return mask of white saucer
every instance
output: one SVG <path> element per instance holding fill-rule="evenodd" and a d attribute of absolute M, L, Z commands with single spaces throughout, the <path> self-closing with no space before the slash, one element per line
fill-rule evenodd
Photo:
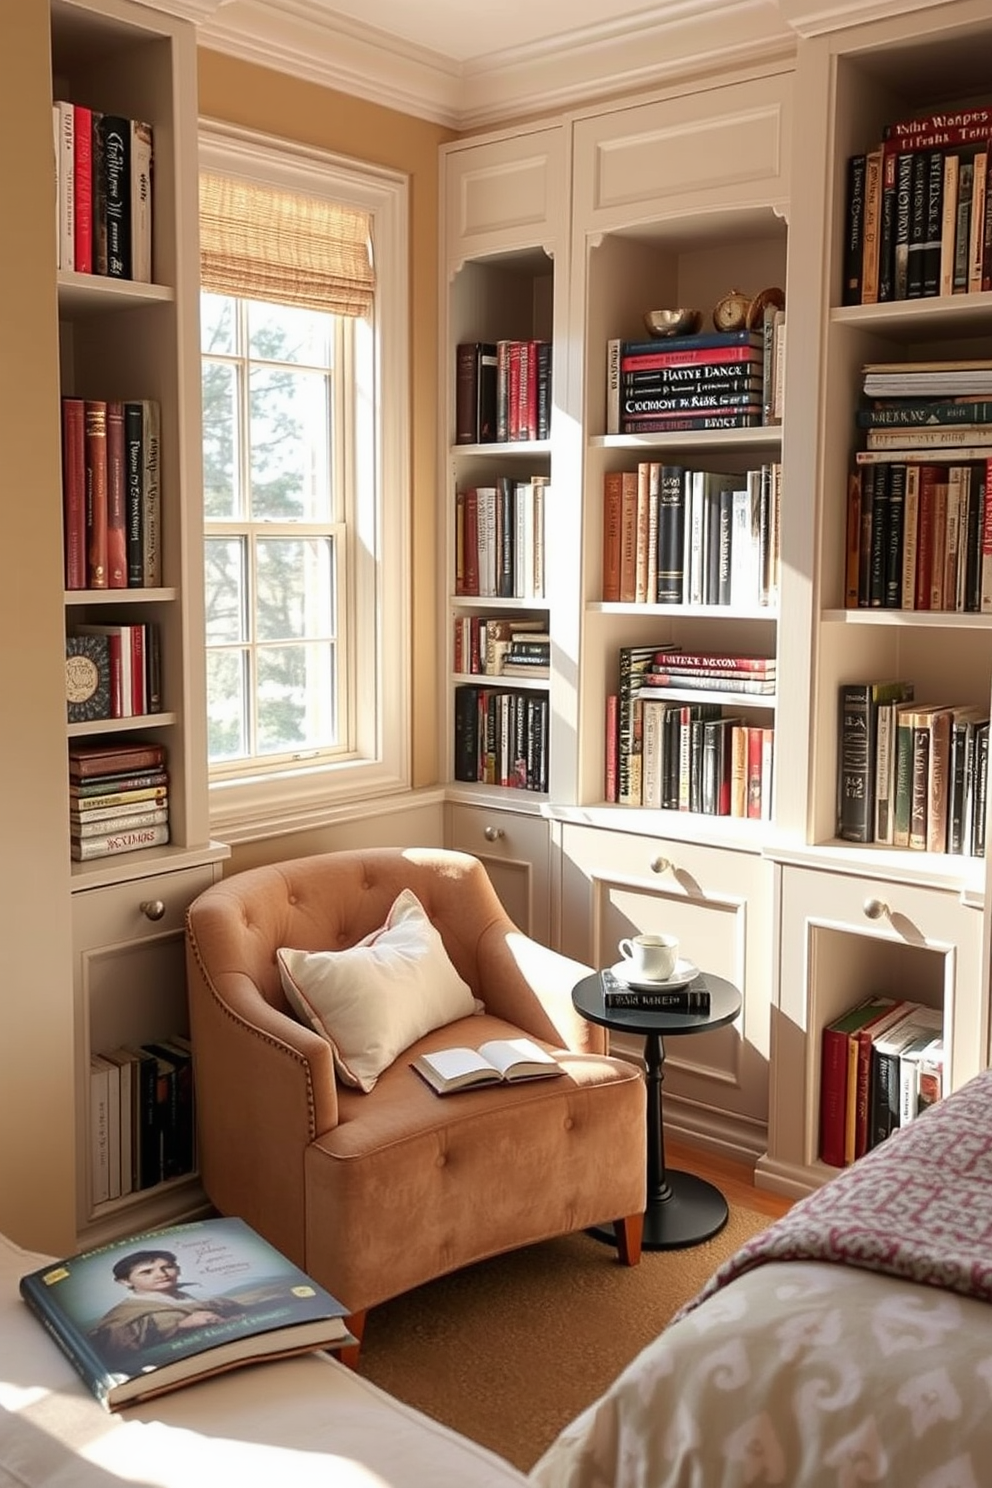
<path fill-rule="evenodd" d="M 634 976 L 630 969 L 630 961 L 625 959 L 611 968 L 613 975 L 623 984 L 636 989 L 653 990 L 669 990 L 683 987 L 692 981 L 700 974 L 698 968 L 689 960 L 681 958 L 676 963 L 675 969 L 669 978 L 657 979 Z"/>

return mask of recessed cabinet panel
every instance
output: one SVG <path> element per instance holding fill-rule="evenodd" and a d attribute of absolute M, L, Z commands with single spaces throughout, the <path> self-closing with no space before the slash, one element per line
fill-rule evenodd
<path fill-rule="evenodd" d="M 667 215 L 713 206 L 724 214 L 787 194 L 790 147 L 790 78 L 785 74 L 674 98 L 581 121 L 576 126 L 576 211 L 584 226 L 609 228 L 618 218 L 628 219 L 636 206 Z"/>
<path fill-rule="evenodd" d="M 484 148 L 450 152 L 446 169 L 448 257 L 453 261 L 500 252 L 541 241 L 557 234 L 564 189 L 563 130 L 557 128 L 488 143 Z"/>
<path fill-rule="evenodd" d="M 767 1111 L 771 868 L 759 856 L 568 824 L 563 827 L 562 949 L 576 959 L 600 968 L 619 961 L 618 939 L 643 932 L 671 932 L 680 938 L 680 953 L 700 967 L 730 981 L 742 991 L 745 1002 L 738 1023 L 712 1033 L 668 1039 L 665 1093 L 763 1126 Z"/>
<path fill-rule="evenodd" d="M 550 835 L 548 823 L 540 816 L 450 804 L 446 808 L 447 825 L 446 840 L 449 847 L 472 854 L 483 862 L 505 910 L 521 930 L 546 945 L 550 938 Z"/>

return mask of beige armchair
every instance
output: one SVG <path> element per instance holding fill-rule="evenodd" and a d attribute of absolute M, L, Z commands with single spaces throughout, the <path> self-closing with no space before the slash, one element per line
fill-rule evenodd
<path fill-rule="evenodd" d="M 223 1213 L 240 1215 L 347 1305 L 359 1338 L 367 1308 L 445 1273 L 494 1254 L 603 1222 L 616 1222 L 619 1256 L 629 1265 L 639 1260 L 646 1179 L 644 1079 L 636 1066 L 605 1055 L 605 1032 L 577 1017 L 570 989 L 589 970 L 526 938 L 507 917 L 480 862 L 466 854 L 439 850 L 375 849 L 318 855 L 235 874 L 206 890 L 187 911 L 187 954 L 201 1177 L 210 1200 Z M 427 1034 L 387 1068 L 367 1095 L 337 1078 L 329 1042 L 294 1016 L 282 988 L 275 951 L 282 946 L 312 951 L 348 948 L 384 923 L 395 897 L 407 887 L 419 898 L 457 971 L 485 1009 Z M 521 1031 L 558 1052 L 566 1077 L 507 1084 L 438 1097 L 408 1065 L 422 1051 L 519 1035 Z"/>

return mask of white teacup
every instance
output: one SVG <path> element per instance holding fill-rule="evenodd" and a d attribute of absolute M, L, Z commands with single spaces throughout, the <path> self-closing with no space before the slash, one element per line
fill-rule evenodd
<path fill-rule="evenodd" d="M 678 958 L 679 942 L 675 935 L 646 933 L 619 940 L 618 948 L 623 958 L 629 961 L 634 975 L 651 980 L 663 980 L 673 975 Z"/>

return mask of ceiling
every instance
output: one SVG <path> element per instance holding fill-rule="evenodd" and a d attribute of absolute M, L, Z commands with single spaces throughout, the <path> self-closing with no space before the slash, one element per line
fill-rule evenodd
<path fill-rule="evenodd" d="M 523 117 L 577 107 L 595 98 L 692 80 L 735 66 L 764 65 L 794 56 L 798 38 L 888 14 L 900 14 L 947 0 L 659 0 L 649 5 L 599 0 L 147 0 L 151 5 L 195 20 L 202 45 L 462 131 L 509 124 Z"/>

